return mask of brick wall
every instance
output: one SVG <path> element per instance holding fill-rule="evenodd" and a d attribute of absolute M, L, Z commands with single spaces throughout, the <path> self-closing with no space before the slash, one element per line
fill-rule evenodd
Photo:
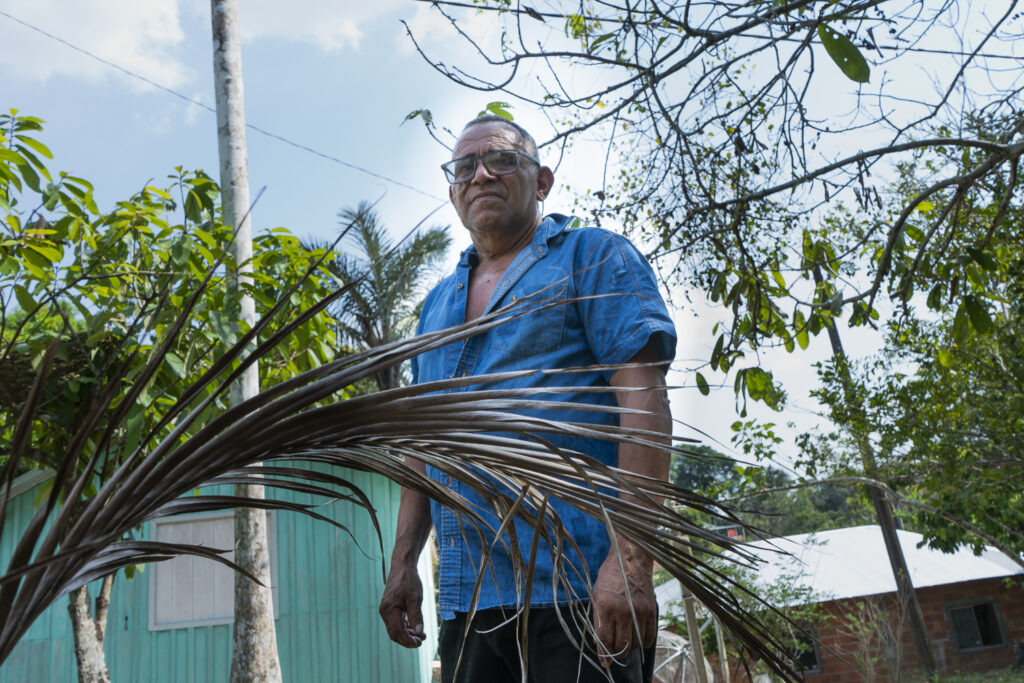
<path fill-rule="evenodd" d="M 1007 669 L 1015 663 L 1014 645 L 1024 640 L 1024 581 L 1018 576 L 1011 584 L 997 578 L 919 589 L 918 593 L 931 646 L 941 673 L 964 673 Z M 834 601 L 822 605 L 827 616 L 808 627 L 817 636 L 819 669 L 805 673 L 807 683 L 862 683 L 866 681 L 885 683 L 893 680 L 891 672 L 898 668 L 909 673 L 917 668 L 917 657 L 894 594 Z M 1002 644 L 961 651 L 957 650 L 949 609 L 987 602 L 994 603 L 1002 634 Z M 734 680 L 747 681 L 747 677 L 739 673 Z"/>

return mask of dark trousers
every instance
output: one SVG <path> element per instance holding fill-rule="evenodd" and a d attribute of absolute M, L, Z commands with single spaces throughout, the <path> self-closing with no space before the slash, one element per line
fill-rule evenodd
<path fill-rule="evenodd" d="M 589 619 L 589 613 L 573 612 L 567 607 L 530 608 L 525 631 L 526 682 L 534 683 L 652 683 L 656 646 L 618 657 L 623 664 L 603 668 L 598 665 L 592 636 L 584 635 L 577 620 Z M 454 620 L 442 621 L 439 648 L 442 683 L 519 683 L 523 680 L 522 651 L 524 646 L 522 616 L 513 609 L 494 608 L 476 612 L 467 634 L 465 613 L 459 613 Z M 559 609 L 566 624 L 559 620 Z"/>

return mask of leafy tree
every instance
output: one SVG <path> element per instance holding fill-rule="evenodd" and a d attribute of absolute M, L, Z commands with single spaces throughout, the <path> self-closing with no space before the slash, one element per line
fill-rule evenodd
<path fill-rule="evenodd" d="M 422 288 L 434 268 L 442 261 L 451 242 L 447 227 L 436 226 L 415 234 L 398 244 L 393 243 L 370 203 L 363 201 L 355 208 L 344 208 L 338 215 L 346 237 L 341 246 L 354 248 L 356 253 L 346 254 L 326 262 L 326 267 L 341 286 L 349 286 L 347 293 L 330 309 L 336 320 L 340 347 L 353 350 L 364 350 L 388 344 L 410 336 L 415 329 L 423 294 Z M 379 390 L 396 388 L 404 383 L 398 365 L 380 370 L 374 377 Z M 324 244 L 313 244 L 313 248 L 323 248 Z"/>
<path fill-rule="evenodd" d="M 670 480 L 678 486 L 707 494 L 715 494 L 728 490 L 733 491 L 743 482 L 743 477 L 735 460 L 704 444 L 694 444 L 678 449 L 673 453 L 670 464 Z"/>
<path fill-rule="evenodd" d="M 223 265 L 231 265 L 226 250 L 232 235 L 217 220 L 218 188 L 205 174 L 177 169 L 166 189 L 148 185 L 107 213 L 97 208 L 89 182 L 63 173 L 54 178 L 42 161 L 52 154 L 33 134 L 42 129 L 40 120 L 11 113 L 0 118 L 0 209 L 3 213 L 0 274 L 0 459 L 9 474 L 40 466 L 87 476 L 81 491 L 53 491 L 69 497 L 69 521 L 77 520 L 87 501 L 152 439 L 171 436 L 177 427 L 160 414 L 211 366 L 223 361 L 224 353 L 239 337 L 233 325 L 239 302 L 223 287 Z M 281 282 L 294 281 L 310 267 L 310 256 L 293 236 L 280 228 L 255 240 L 255 281 L 247 288 L 263 312 L 276 303 Z M 92 609 L 84 586 L 71 592 L 70 604 L 80 681 L 110 680 L 103 653 L 106 614 L 114 573 L 104 574 L 101 590 Z M 333 356 L 327 317 L 321 313 L 300 326 L 264 360 L 264 380 L 274 385 Z M 307 278 L 294 295 L 297 304 L 309 306 L 327 292 L 316 278 Z M 227 408 L 220 396 L 200 392 L 197 396 L 211 399 L 204 412 L 210 416 Z M 36 403 L 29 422 L 18 422 L 27 401 Z M 37 371 L 47 357 L 52 369 L 42 375 Z M 263 337 L 275 334 L 279 324 L 261 330 Z M 105 410 L 112 413 L 111 423 L 100 418 Z"/>
<path fill-rule="evenodd" d="M 884 455 L 882 478 L 904 506 L 908 517 L 933 547 L 948 551 L 965 544 L 979 550 L 986 543 L 998 546 L 1014 558 L 1024 553 L 1024 519 L 1019 515 L 1024 494 L 1024 461 L 1021 457 L 1024 420 L 1024 359 L 1021 336 L 1024 254 L 1024 228 L 1019 205 L 1009 205 L 1004 219 L 989 233 L 989 220 L 965 213 L 963 219 L 984 228 L 985 247 L 965 249 L 966 278 L 958 286 L 967 290 L 970 304 L 947 309 L 945 283 L 937 282 L 926 297 L 923 311 L 907 308 L 902 319 L 889 327 L 884 353 L 852 367 L 857 402 L 867 407 L 862 419 L 877 441 L 877 450 Z M 840 391 L 837 368 L 831 363 L 821 369 L 823 385 L 818 394 L 839 430 L 836 434 L 804 443 L 808 462 L 834 476 L 862 474 L 841 448 L 829 447 L 828 442 L 842 444 L 854 420 L 845 392 Z M 994 210 L 981 204 L 978 213 Z M 972 315 L 979 320 L 976 326 L 969 323 Z"/>
<path fill-rule="evenodd" d="M 670 479 L 677 486 L 699 492 L 729 505 L 744 524 L 767 536 L 786 536 L 838 528 L 871 522 L 871 515 L 861 500 L 851 497 L 847 486 L 817 485 L 813 482 L 795 480 L 782 470 L 775 467 L 745 466 L 705 445 L 699 445 L 677 450 L 672 457 Z"/>

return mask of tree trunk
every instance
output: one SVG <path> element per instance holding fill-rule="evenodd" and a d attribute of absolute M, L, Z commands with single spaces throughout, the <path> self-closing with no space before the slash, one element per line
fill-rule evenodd
<path fill-rule="evenodd" d="M 869 486 L 870 496 L 882 534 L 897 588 L 897 597 L 905 614 L 920 668 L 930 680 L 935 676 L 936 664 L 929 643 L 922 610 L 898 539 L 896 523 L 890 502 L 878 487 Z M 862 407 L 853 395 L 847 359 L 834 321 L 827 321 L 826 326 L 843 389 L 848 410 L 863 413 Z M 875 455 L 863 425 L 851 424 L 850 426 L 860 454 L 865 475 L 876 480 L 880 476 Z M 817 283 L 822 282 L 819 270 L 815 267 L 814 276 Z"/>
<path fill-rule="evenodd" d="M 236 291 L 240 283 L 250 282 L 252 249 L 240 40 L 237 0 L 211 0 L 220 170 L 224 223 L 236 229 L 234 256 L 237 269 L 234 273 L 236 292 L 241 304 L 238 329 L 248 329 L 256 323 L 255 304 L 251 297 Z M 261 580 L 261 586 L 238 572 L 235 577 L 233 649 L 230 676 L 232 682 L 280 682 L 281 678 L 273 613 L 265 511 L 253 509 L 238 509 L 235 513 L 235 562 Z M 235 405 L 257 394 L 259 387 L 258 368 L 254 363 L 231 388 L 231 403 Z M 237 486 L 235 494 L 252 498 L 261 498 L 265 495 L 261 486 Z"/>
<path fill-rule="evenodd" d="M 95 616 L 91 613 L 87 585 L 73 591 L 69 595 L 69 604 L 68 608 L 72 624 L 79 683 L 110 683 L 110 674 L 105 660 L 104 641 L 108 608 L 114 574 L 103 577 L 100 592 L 95 601 Z"/>

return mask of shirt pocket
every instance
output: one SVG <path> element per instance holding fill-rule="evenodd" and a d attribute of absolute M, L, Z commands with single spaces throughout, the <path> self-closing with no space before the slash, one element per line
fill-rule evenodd
<path fill-rule="evenodd" d="M 494 349 L 500 350 L 520 359 L 538 359 L 537 368 L 542 368 L 547 366 L 540 357 L 550 354 L 561 346 L 569 307 L 566 302 L 568 295 L 568 285 L 560 284 L 538 293 L 520 304 L 510 309 L 509 314 L 518 317 L 495 328 L 491 344 Z M 510 295 L 510 301 L 514 301 L 515 295 Z"/>

